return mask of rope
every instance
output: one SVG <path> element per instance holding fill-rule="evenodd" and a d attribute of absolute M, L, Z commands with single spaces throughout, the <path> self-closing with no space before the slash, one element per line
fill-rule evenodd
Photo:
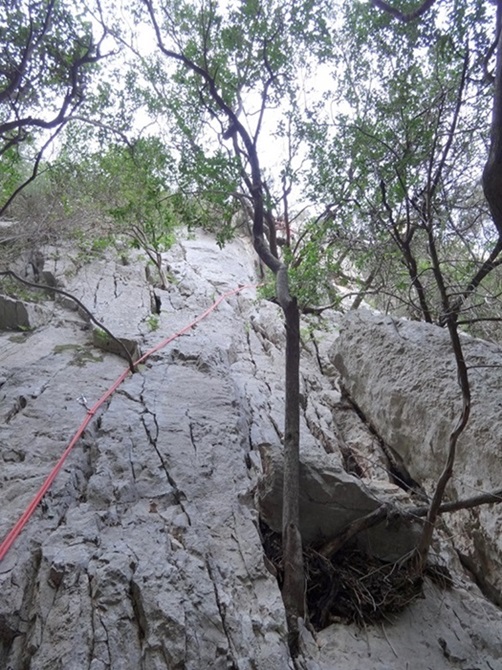
<path fill-rule="evenodd" d="M 58 461 L 32 500 L 14 526 L 5 538 L 0 546 L 0 561 L 2 561 L 28 521 L 57 476 L 70 452 L 78 441 L 98 410 L 131 373 L 131 369 L 125 369 L 112 385 L 88 411 L 86 416 Z M 158 351 L 177 338 L 193 328 L 219 306 L 222 301 L 248 288 L 255 288 L 256 284 L 246 284 L 238 287 L 221 295 L 210 307 L 186 326 L 172 335 L 164 339 L 133 363 L 135 368 L 154 353 Z"/>

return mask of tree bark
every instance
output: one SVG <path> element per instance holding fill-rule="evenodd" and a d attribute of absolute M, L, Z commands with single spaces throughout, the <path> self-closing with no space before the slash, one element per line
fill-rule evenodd
<path fill-rule="evenodd" d="M 494 82 L 494 90 L 489 154 L 483 173 L 483 189 L 496 227 L 500 236 L 502 236 L 502 29 L 502 0 L 497 0 L 496 37 L 496 62 Z"/>
<path fill-rule="evenodd" d="M 304 617 L 304 574 L 302 544 L 299 526 L 299 496 L 300 474 L 299 446 L 300 426 L 299 397 L 300 331 L 299 311 L 296 299 L 292 298 L 284 310 L 286 322 L 285 400 L 284 465 L 283 496 L 283 516 L 282 520 L 284 576 L 283 595 L 288 622 L 289 638 L 289 646 L 294 656 L 298 650 L 298 619 Z"/>

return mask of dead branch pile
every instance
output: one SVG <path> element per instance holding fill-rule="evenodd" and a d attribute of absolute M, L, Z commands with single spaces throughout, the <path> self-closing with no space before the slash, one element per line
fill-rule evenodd
<path fill-rule="evenodd" d="M 384 620 L 388 620 L 401 611 L 416 598 L 422 595 L 423 576 L 416 570 L 416 561 L 412 560 L 395 563 L 389 563 L 368 555 L 352 543 L 345 546 L 329 560 L 312 547 L 304 548 L 304 558 L 306 581 L 306 597 L 310 624 L 318 631 L 333 623 L 344 623 L 371 624 Z M 282 585 L 282 561 L 281 536 L 268 528 L 265 524 L 261 524 L 263 543 L 266 556 L 276 568 L 279 585 Z M 424 573 L 442 587 L 450 585 L 449 575 L 445 569 L 437 566 L 429 566 Z"/>

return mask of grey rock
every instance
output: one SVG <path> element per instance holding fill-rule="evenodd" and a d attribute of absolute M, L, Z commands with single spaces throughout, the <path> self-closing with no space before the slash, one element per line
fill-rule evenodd
<path fill-rule="evenodd" d="M 334 460 L 331 455 L 320 451 L 302 454 L 300 468 L 301 489 L 300 494 L 300 531 L 305 545 L 321 545 L 332 539 L 352 522 L 368 514 L 385 503 L 397 503 L 401 495 L 389 483 L 385 489 L 375 483 L 365 483 L 344 471 Z M 283 462 L 282 449 L 263 444 L 260 449 L 264 472 L 258 481 L 257 492 L 257 506 L 261 517 L 273 531 L 282 533 Z M 391 524 L 384 522 L 358 536 L 358 542 L 369 554 L 388 561 L 396 561 L 410 554 L 417 546 L 422 525 L 418 522 L 413 524 L 397 521 Z"/>
<path fill-rule="evenodd" d="M 150 356 L 137 374 L 126 376 L 121 386 L 101 407 L 68 457 L 46 496 L 0 565 L 0 669 L 61 670 L 153 670 L 162 669 L 317 670 L 373 668 L 401 670 L 410 658 L 416 670 L 466 670 L 484 663 L 483 670 L 501 670 L 500 630 L 502 614 L 459 569 L 451 544 L 443 540 L 444 550 L 456 587 L 447 593 L 427 584 L 424 599 L 415 601 L 390 624 L 359 628 L 335 623 L 314 637 L 306 627 L 302 634 L 302 654 L 295 662 L 289 655 L 284 607 L 277 582 L 264 560 L 253 493 L 263 466 L 258 446 L 281 443 L 284 407 L 283 376 L 283 320 L 278 306 L 258 301 L 254 289 L 228 296 L 208 317 Z M 0 332 L 0 452 L 1 538 L 9 532 L 66 448 L 74 432 L 96 402 L 128 367 L 122 359 L 105 351 L 94 357 L 83 319 L 55 302 L 52 320 L 19 342 Z M 220 251 L 212 236 L 202 233 L 194 239 L 183 239 L 164 256 L 176 280 L 163 292 L 158 331 L 149 330 L 150 294 L 141 259 L 132 257 L 126 266 L 109 253 L 78 269 L 71 249 L 45 254 L 45 266 L 115 334 L 140 342 L 145 352 L 194 321 L 221 294 L 254 280 L 254 253 L 249 242 L 239 238 Z M 329 453 L 330 477 L 337 473 L 351 492 L 351 502 L 370 506 L 372 498 L 405 501 L 379 465 L 372 439 L 349 410 L 343 410 L 332 365 L 323 358 L 337 336 L 339 316 L 315 322 L 315 341 L 304 342 L 302 368 L 301 454 L 306 463 L 316 453 Z M 343 471 L 341 440 L 366 465 L 360 482 Z M 21 394 L 28 400 L 26 407 L 2 421 Z M 385 551 L 393 538 L 381 535 Z"/>
<path fill-rule="evenodd" d="M 401 455 L 412 475 L 431 492 L 445 464 L 449 436 L 460 415 L 461 397 L 451 345 L 447 331 L 433 325 L 410 322 L 361 310 L 344 316 L 339 338 L 332 348 L 331 357 L 340 373 L 343 384 L 381 436 Z M 447 489 L 447 499 L 457 500 L 500 488 L 502 462 L 500 448 L 502 429 L 500 389 L 502 385 L 502 350 L 497 345 L 472 338 L 464 335 L 462 344 L 469 371 L 472 399 L 472 407 L 469 423 L 459 439 L 453 477 Z M 502 604 L 502 540 L 499 532 L 500 510 L 498 506 L 484 506 L 444 516 L 456 547 L 496 599 Z"/>
<path fill-rule="evenodd" d="M 48 322 L 51 316 L 51 311 L 36 303 L 32 303 L 16 299 L 9 296 L 0 295 L 0 330 L 19 330 L 24 331 L 31 330 L 43 324 Z"/>
<path fill-rule="evenodd" d="M 92 330 L 92 336 L 93 344 L 100 349 L 120 356 L 127 359 L 127 353 L 131 357 L 133 361 L 139 359 L 142 355 L 140 346 L 137 340 L 129 338 L 118 336 L 114 339 L 109 336 L 105 331 L 98 327 L 94 327 Z"/>

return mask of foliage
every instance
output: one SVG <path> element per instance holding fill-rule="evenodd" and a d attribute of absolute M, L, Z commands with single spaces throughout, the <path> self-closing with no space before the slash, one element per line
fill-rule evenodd
<path fill-rule="evenodd" d="M 160 321 L 158 315 L 154 314 L 153 314 L 148 317 L 146 322 L 148 327 L 149 331 L 153 332 L 159 329 L 160 325 Z"/>
<path fill-rule="evenodd" d="M 36 176 L 42 156 L 50 144 L 83 105 L 88 94 L 92 75 L 97 73 L 99 63 L 102 59 L 101 44 L 103 37 L 95 39 L 89 15 L 84 15 L 84 5 L 78 0 L 20 0 L 2 4 L 0 11 L 0 122 L 0 214 L 4 211 L 15 195 Z M 24 170 L 27 159 L 30 163 L 30 173 Z"/>
<path fill-rule="evenodd" d="M 302 133 L 309 145 L 313 169 L 310 174 L 311 194 L 329 203 L 323 225 L 323 243 L 333 244 L 359 275 L 374 275 L 373 284 L 379 288 L 375 305 L 416 318 L 440 321 L 443 309 L 428 249 L 431 234 L 439 254 L 441 268 L 451 295 L 463 290 L 498 241 L 498 233 L 491 221 L 478 181 L 486 158 L 485 146 L 490 127 L 486 112 L 490 93 L 483 79 L 484 58 L 488 49 L 492 13 L 485 3 L 456 2 L 454 11 L 447 19 L 436 4 L 424 21 L 403 25 L 365 3 L 345 3 L 340 10 L 340 26 L 334 43 L 338 48 L 334 101 L 345 110 L 334 118 L 322 117 L 303 126 Z M 313 243 L 319 244 L 317 231 Z"/>
<path fill-rule="evenodd" d="M 0 175 L 1 205 L 41 167 L 45 140 L 64 129 L 64 142 L 46 183 L 46 193 L 61 205 L 58 215 L 85 210 L 107 213 L 126 227 L 141 226 L 135 243 L 143 247 L 147 240 L 154 254 L 172 244 L 172 231 L 179 221 L 214 231 L 221 246 L 235 234 L 238 212 L 251 219 L 253 178 L 249 151 L 258 156 L 265 216 L 272 252 L 279 254 L 289 267 L 291 285 L 303 306 L 337 303 L 336 283 L 348 283 L 354 293 L 360 290 L 378 307 L 417 318 L 441 322 L 443 310 L 428 249 L 431 230 L 450 295 L 460 295 L 489 257 L 499 239 L 479 183 L 490 131 L 487 113 L 492 93 L 488 72 L 494 11 L 488 2 L 457 0 L 446 13 L 438 3 L 431 3 L 421 20 L 403 22 L 365 2 L 340 2 L 333 6 L 315 0 L 212 2 L 164 2 L 158 17 L 159 50 L 147 49 L 125 26 L 140 27 L 144 36 L 156 10 L 153 2 L 142 0 L 130 8 L 130 22 L 120 22 L 111 6 L 108 16 L 76 0 L 23 0 L 0 9 L 0 37 L 5 47 L 0 58 Z M 493 276 L 461 300 L 461 309 L 475 309 L 471 317 L 486 318 L 498 306 L 499 282 L 494 268 Z M 296 239 L 290 238 L 290 196 L 303 184 L 320 215 L 303 224 Z M 105 73 L 99 63 L 120 44 L 130 46 L 120 64 L 110 62 Z M 274 223 L 280 216 L 286 221 L 285 247 L 276 249 Z M 103 55 L 103 38 L 96 39 L 96 17 L 101 17 L 109 51 Z M 331 84 L 320 91 L 315 68 L 327 76 L 331 68 Z M 235 121 L 247 131 L 248 145 L 236 131 Z M 272 164 L 267 144 L 274 141 Z"/>
<path fill-rule="evenodd" d="M 52 178 L 64 198 L 67 215 L 76 210 L 91 209 L 99 217 L 108 219 L 115 225 L 114 234 L 129 236 L 131 247 L 144 250 L 158 270 L 161 285 L 165 287 L 167 282 L 162 266 L 162 252 L 169 249 L 175 241 L 175 230 L 180 225 L 179 198 L 169 190 L 174 163 L 171 155 L 157 138 L 138 139 L 134 144 L 125 145 L 110 144 L 105 152 L 93 152 L 76 162 L 69 157 L 61 156 L 51 170 Z M 106 245 L 110 237 L 102 236 L 92 241 L 91 250 L 95 251 Z"/>

